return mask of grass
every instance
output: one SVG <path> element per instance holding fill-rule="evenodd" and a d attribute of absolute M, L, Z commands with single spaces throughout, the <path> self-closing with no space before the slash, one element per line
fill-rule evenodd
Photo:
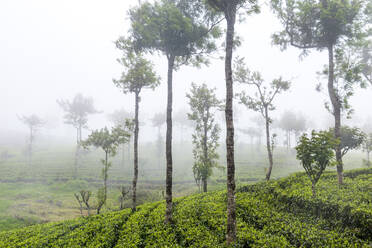
<path fill-rule="evenodd" d="M 238 188 L 236 196 L 237 208 L 237 224 L 238 230 L 236 247 L 363 247 L 368 248 L 372 243 L 371 236 L 367 235 L 372 223 L 372 208 L 369 204 L 363 209 L 359 209 L 359 205 L 369 199 L 368 192 L 371 186 L 372 169 L 365 169 L 345 173 L 345 179 L 348 183 L 341 189 L 332 190 L 332 195 L 327 194 L 327 188 L 332 188 L 336 179 L 336 173 L 331 171 L 320 179 L 319 196 L 313 198 L 308 194 L 311 190 L 307 183 L 308 179 L 304 173 L 299 173 L 282 179 L 269 182 L 262 182 Z M 174 221 L 172 225 L 164 225 L 165 201 L 142 204 L 133 214 L 128 208 L 122 211 L 109 212 L 99 215 L 67 221 L 32 226 L 7 232 L 0 232 L 0 247 L 7 247 L 125 247 L 226 247 L 225 233 L 226 219 L 226 190 L 185 196 L 174 200 Z M 358 195 L 350 201 L 349 195 Z M 293 204 L 293 198 L 298 204 Z"/>
<path fill-rule="evenodd" d="M 6 150 L 13 156 L 7 160 L 0 163 L 0 231 L 7 230 L 32 224 L 57 221 L 80 217 L 79 206 L 74 197 L 74 193 L 83 190 L 91 190 L 93 194 L 92 205 L 96 202 L 95 196 L 98 189 L 102 185 L 101 172 L 102 166 L 99 161 L 103 154 L 99 150 L 91 152 L 84 157 L 82 164 L 78 171 L 80 179 L 73 179 L 72 174 L 73 168 L 74 146 L 54 145 L 43 146 L 39 145 L 35 149 L 32 168 L 27 167 L 20 147 L 0 147 L 0 152 Z M 162 200 L 163 196 L 165 177 L 164 157 L 160 157 L 160 167 L 155 147 L 150 144 L 144 144 L 140 150 L 140 171 L 138 189 L 138 204 Z M 264 147 L 257 149 L 245 144 L 238 144 L 236 152 L 236 178 L 238 186 L 256 182 L 264 179 L 267 160 Z M 198 192 L 192 173 L 192 149 L 190 144 L 175 144 L 174 151 L 174 197 L 180 197 Z M 132 162 L 125 159 L 123 164 L 121 151 L 113 160 L 113 164 L 109 172 L 109 189 L 107 205 L 104 211 L 118 210 L 118 202 L 119 194 L 118 186 L 123 185 L 130 187 L 132 178 Z M 274 154 L 274 161 L 273 178 L 280 178 L 302 170 L 295 158 L 293 151 L 288 151 L 284 148 L 278 148 Z M 225 190 L 226 175 L 224 170 L 215 170 L 213 175 L 209 181 L 208 190 Z M 358 153 L 348 155 L 345 159 L 345 167 L 349 169 L 357 167 L 361 164 L 362 155 Z M 221 147 L 221 165 L 225 164 L 223 149 Z M 127 199 L 125 205 L 130 207 L 131 201 Z"/>

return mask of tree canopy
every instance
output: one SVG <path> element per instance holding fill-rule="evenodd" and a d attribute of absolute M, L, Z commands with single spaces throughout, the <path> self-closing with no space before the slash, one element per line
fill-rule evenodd
<path fill-rule="evenodd" d="M 209 89 L 206 84 L 198 85 L 193 83 L 190 92 L 186 95 L 189 101 L 191 112 L 187 114 L 188 118 L 195 122 L 195 131 L 192 137 L 194 147 L 193 150 L 194 160 L 193 171 L 195 179 L 199 186 L 201 181 L 203 184 L 203 191 L 207 192 L 207 179 L 212 175 L 213 169 L 218 167 L 218 161 L 219 155 L 217 151 L 220 131 L 219 125 L 215 122 L 214 113 L 220 107 L 220 103 L 215 94 L 215 89 Z"/>
<path fill-rule="evenodd" d="M 361 146 L 365 140 L 366 136 L 364 132 L 360 129 L 355 127 L 354 128 L 346 126 L 342 126 L 341 129 L 341 137 L 340 142 L 341 152 L 342 156 L 346 155 L 349 151 L 361 147 Z M 334 133 L 334 128 L 330 128 L 329 132 L 333 135 Z"/>
<path fill-rule="evenodd" d="M 213 52 L 216 48 L 215 39 L 221 36 L 221 32 L 218 26 L 219 20 L 209 13 L 201 1 L 193 0 L 161 0 L 154 3 L 146 2 L 139 6 L 129 11 L 129 14 L 131 22 L 130 37 L 134 49 L 149 52 L 160 52 L 167 56 L 168 59 L 172 57 L 176 60 L 176 68 L 183 64 L 191 63 L 195 65 L 208 62 L 203 55 Z"/>
<path fill-rule="evenodd" d="M 334 139 L 332 134 L 328 132 L 322 131 L 318 132 L 312 131 L 311 137 L 308 137 L 307 134 L 302 135 L 300 139 L 296 148 L 297 152 L 297 159 L 299 159 L 307 174 L 312 183 L 312 189 L 314 198 L 316 195 L 315 186 L 327 166 L 331 165 L 332 159 L 334 156 L 334 152 L 333 150 L 338 141 Z"/>

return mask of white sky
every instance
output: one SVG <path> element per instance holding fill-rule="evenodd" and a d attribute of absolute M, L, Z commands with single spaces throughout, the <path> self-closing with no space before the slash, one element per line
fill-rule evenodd
<path fill-rule="evenodd" d="M 129 111 L 133 110 L 134 100 L 132 96 L 123 94 L 112 84 L 112 78 L 120 77 L 121 67 L 115 60 L 121 55 L 112 42 L 121 35 L 125 35 L 129 23 L 126 17 L 127 9 L 135 4 L 138 0 L 66 0 L 62 1 L 50 0 L 0 0 L 0 131 L 26 129 L 18 121 L 16 115 L 26 115 L 34 113 L 51 120 L 49 126 L 55 127 L 44 132 L 52 133 L 58 131 L 59 135 L 70 135 L 72 130 L 63 124 L 62 113 L 56 103 L 56 99 L 65 98 L 71 99 L 78 91 L 94 98 L 96 107 L 106 113 L 91 118 L 91 128 L 98 128 L 109 124 L 105 115 L 123 107 Z M 243 44 L 235 54 L 246 58 L 247 65 L 253 70 L 259 70 L 267 81 L 280 76 L 293 81 L 293 88 L 276 99 L 277 109 L 273 115 L 278 116 L 287 109 L 301 112 L 318 127 L 326 122 L 327 113 L 323 104 L 327 96 L 315 92 L 315 86 L 317 82 L 316 74 L 328 60 L 326 52 L 321 53 L 313 52 L 301 62 L 298 57 L 300 51 L 292 48 L 282 53 L 278 47 L 272 47 L 270 35 L 281 27 L 267 6 L 263 6 L 262 14 L 246 18 L 245 22 L 237 26 L 237 33 L 244 38 Z M 191 82 L 204 83 L 217 88 L 219 97 L 223 97 L 225 93 L 224 70 L 223 61 L 213 61 L 210 66 L 199 69 L 185 67 L 174 74 L 174 111 L 188 107 L 185 95 L 189 90 Z M 155 112 L 164 112 L 166 104 L 166 61 L 164 57 L 153 58 L 158 72 L 162 79 L 162 84 L 155 92 L 147 91 L 142 94 L 141 113 L 140 118 L 144 121 L 152 117 Z M 354 117 L 360 125 L 370 113 L 368 101 L 372 96 L 371 88 L 364 90 L 358 90 L 352 100 L 355 111 Z M 248 115 L 253 113 L 240 106 L 242 116 L 236 126 L 242 128 L 250 126 Z M 147 141 L 155 133 L 150 126 L 143 128 L 142 139 Z M 236 93 L 240 87 L 236 84 Z"/>

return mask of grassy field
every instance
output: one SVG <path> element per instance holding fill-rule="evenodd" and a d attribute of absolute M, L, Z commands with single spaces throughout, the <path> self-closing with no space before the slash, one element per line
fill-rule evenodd
<path fill-rule="evenodd" d="M 244 186 L 237 189 L 237 223 L 238 231 L 236 247 L 372 247 L 372 208 L 370 204 L 372 184 L 372 169 L 364 169 L 345 172 L 345 184 L 340 188 L 335 184 L 336 172 L 329 171 L 322 177 L 319 183 L 317 197 L 312 198 L 309 180 L 303 172 L 281 179 Z M 226 191 L 214 191 L 209 193 L 195 194 L 189 196 L 177 198 L 174 204 L 174 223 L 170 226 L 164 224 L 165 201 L 142 204 L 134 214 L 129 209 L 61 222 L 56 222 L 28 227 L 7 232 L 0 232 L 0 247 L 114 247 L 225 247 L 226 201 Z"/>
<path fill-rule="evenodd" d="M 0 147 L 0 152 L 7 151 L 9 155 L 7 159 L 0 161 L 0 231 L 8 230 L 33 224 L 71 219 L 80 216 L 79 206 L 73 194 L 81 190 L 91 190 L 93 194 L 92 205 L 96 203 L 95 195 L 102 184 L 101 173 L 102 166 L 99 161 L 103 153 L 98 150 L 92 150 L 83 157 L 82 164 L 78 171 L 79 179 L 73 179 L 74 146 L 51 145 L 45 146 L 40 145 L 35 148 L 32 166 L 27 166 L 21 149 L 17 147 Z M 146 144 L 140 147 L 140 170 L 138 190 L 138 204 L 162 200 L 165 180 L 165 166 L 164 157 L 156 155 L 156 147 L 151 144 Z M 263 180 L 267 163 L 264 146 L 259 149 L 245 144 L 238 144 L 236 152 L 236 176 L 238 186 Z M 185 144 L 181 145 L 176 143 L 174 147 L 174 196 L 179 197 L 199 192 L 192 174 L 192 154 L 191 144 Z M 103 211 L 117 210 L 119 206 L 119 185 L 130 187 L 133 172 L 131 158 L 127 158 L 127 148 L 124 154 L 120 153 L 113 159 L 113 164 L 109 172 L 109 184 L 108 201 Z M 295 158 L 294 152 L 279 147 L 274 154 L 274 163 L 273 178 L 280 178 L 302 170 Z M 225 182 L 226 178 L 224 170 L 215 170 L 214 174 L 209 181 L 209 190 L 221 190 L 226 187 Z M 359 168 L 362 160 L 362 153 L 353 153 L 346 157 L 345 164 L 346 169 Z M 221 166 L 225 164 L 223 151 L 221 147 Z M 130 207 L 130 200 L 126 199 L 125 205 Z"/>

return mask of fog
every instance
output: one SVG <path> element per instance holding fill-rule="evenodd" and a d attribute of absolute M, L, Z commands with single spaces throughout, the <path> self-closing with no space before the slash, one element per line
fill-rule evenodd
<path fill-rule="evenodd" d="M 95 105 L 103 113 L 91 116 L 88 123 L 91 130 L 110 124 L 106 115 L 120 108 L 133 111 L 135 98 L 131 95 L 125 95 L 112 83 L 112 79 L 120 76 L 121 68 L 116 59 L 122 56 L 113 43 L 120 35 L 125 35 L 128 28 L 127 12 L 130 6 L 137 5 L 137 1 L 43 1 L 14 1 L 6 0 L 0 2 L 0 28 L 1 32 L 0 47 L 0 110 L 1 118 L 0 127 L 2 135 L 11 133 L 28 132 L 16 116 L 35 113 L 48 121 L 48 125 L 39 133 L 73 140 L 73 128 L 63 124 L 62 112 L 56 102 L 57 99 L 70 99 L 80 91 L 83 95 L 93 97 Z M 270 36 L 274 31 L 279 30 L 280 25 L 267 6 L 263 6 L 262 14 L 248 17 L 246 21 L 238 25 L 237 34 L 243 38 L 242 46 L 238 48 L 235 54 L 246 58 L 246 62 L 250 69 L 260 71 L 265 79 L 269 80 L 280 76 L 293 82 L 291 89 L 277 98 L 276 102 L 277 110 L 273 112 L 274 117 L 279 118 L 280 114 L 287 110 L 303 113 L 318 129 L 328 124 L 329 114 L 324 107 L 324 101 L 328 99 L 327 94 L 315 92 L 315 86 L 319 81 L 315 73 L 321 70 L 326 61 L 326 53 L 313 52 L 301 60 L 299 58 L 300 51 L 292 48 L 284 52 L 272 46 Z M 216 87 L 218 96 L 223 99 L 225 90 L 223 61 L 212 58 L 211 65 L 200 69 L 184 67 L 174 74 L 174 111 L 188 108 L 185 95 L 189 90 L 191 82 L 206 83 L 212 87 Z M 165 80 L 166 76 L 166 60 L 164 56 L 151 56 L 151 60 L 155 63 L 157 73 L 162 79 L 162 84 L 154 92 L 147 90 L 143 92 L 140 110 L 140 118 L 146 125 L 141 128 L 140 140 L 148 141 L 154 138 L 152 127 L 148 122 L 154 112 L 165 112 L 166 96 Z M 353 118 L 358 123 L 364 122 L 369 114 L 367 101 L 372 95 L 371 89 L 363 90 L 358 89 L 351 102 L 355 112 Z M 250 126 L 249 116 L 253 113 L 235 102 L 240 114 L 235 125 L 239 128 Z M 239 92 L 241 86 L 235 83 L 235 91 Z"/>

